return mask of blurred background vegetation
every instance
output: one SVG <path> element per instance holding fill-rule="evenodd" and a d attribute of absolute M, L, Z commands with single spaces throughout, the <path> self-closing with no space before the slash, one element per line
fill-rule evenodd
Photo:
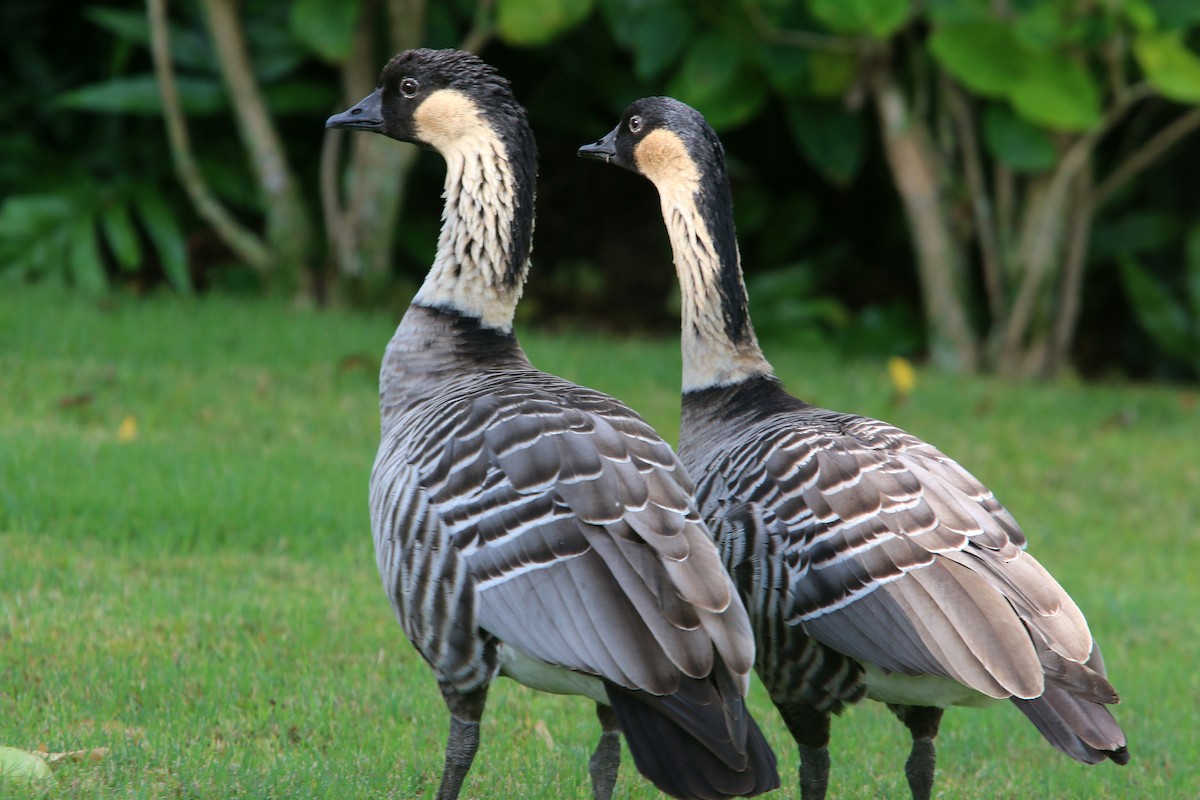
<path fill-rule="evenodd" d="M 1026 377 L 1076 374 L 1193 381 L 1200 377 L 1200 156 L 1200 4 L 1192 0 L 184 0 L 19 1 L 0 4 L 4 128 L 0 135 L 0 281 L 8 303 L 25 282 L 60 282 L 90 294 L 158 292 L 284 295 L 302 303 L 402 309 L 433 257 L 443 165 L 406 144 L 323 129 L 323 119 L 367 94 L 390 54 L 417 45 L 470 48 L 503 71 L 528 109 L 541 154 L 535 269 L 520 314 L 528 324 L 659 332 L 677 327 L 675 284 L 655 195 L 647 181 L 575 159 L 575 148 L 608 132 L 629 100 L 670 93 L 702 111 L 726 141 L 744 262 L 760 334 L 795 346 L 816 343 L 852 354 L 921 356 L 944 368 Z"/>

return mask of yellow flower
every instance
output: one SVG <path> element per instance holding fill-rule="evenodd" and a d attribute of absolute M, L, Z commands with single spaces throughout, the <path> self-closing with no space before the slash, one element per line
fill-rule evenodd
<path fill-rule="evenodd" d="M 138 434 L 138 425 L 134 416 L 130 415 L 126 415 L 123 419 L 119 427 L 117 435 L 119 442 L 124 443 L 130 442 L 137 438 Z"/>
<path fill-rule="evenodd" d="M 914 389 L 917 381 L 915 368 L 906 358 L 894 356 L 887 360 L 887 370 L 896 393 L 897 399 L 902 400 L 908 396 Z"/>

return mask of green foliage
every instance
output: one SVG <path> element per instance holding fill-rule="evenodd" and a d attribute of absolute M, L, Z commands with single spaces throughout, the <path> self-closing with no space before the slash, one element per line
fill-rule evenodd
<path fill-rule="evenodd" d="M 149 25 L 144 9 L 131 10 L 102 6 L 90 6 L 83 9 L 84 18 L 113 35 L 117 41 L 147 50 L 151 47 Z M 216 62 L 210 44 L 197 27 L 172 22 L 168 24 L 172 60 L 178 67 L 203 71 L 216 71 Z"/>
<path fill-rule="evenodd" d="M 900 29 L 907 20 L 910 12 L 910 0 L 808 0 L 808 6 L 815 17 L 835 32 L 847 34 L 865 34 L 877 39 L 886 39 Z"/>
<path fill-rule="evenodd" d="M 346 59 L 350 52 L 354 27 L 362 10 L 360 0 L 340 0 L 336 3 L 325 0 L 293 0 L 289 10 L 289 28 L 298 41 L 323 60 L 330 63 L 338 63 Z"/>
<path fill-rule="evenodd" d="M 1052 138 L 1047 132 L 1012 112 L 1008 106 L 990 103 L 986 108 L 983 117 L 983 133 L 989 152 L 998 160 L 1017 172 L 1034 173 L 1047 171 L 1055 165 L 1058 155 Z"/>
<path fill-rule="evenodd" d="M 121 182 L 101 187 L 83 179 L 50 192 L 9 197 L 0 208 L 0 275 L 21 279 L 51 278 L 74 285 L 93 294 L 108 291 L 110 273 L 131 275 L 145 269 L 147 256 L 153 255 L 171 284 L 179 291 L 190 291 L 183 233 L 166 201 L 148 186 Z M 142 239 L 150 245 L 148 253 Z"/>
<path fill-rule="evenodd" d="M 688 51 L 679 70 L 668 84 L 667 93 L 687 103 L 703 113 L 714 129 L 721 130 L 742 124 L 758 112 L 766 99 L 766 92 L 761 83 L 754 81 L 748 67 L 743 63 L 735 46 L 720 34 L 707 34 L 700 37 Z"/>
<path fill-rule="evenodd" d="M 310 79 L 299 74 L 307 51 L 327 61 L 336 61 L 349 51 L 351 31 L 358 12 L 357 2 L 327 3 L 320 0 L 297 0 L 292 5 L 277 9 L 288 14 L 285 26 L 274 12 L 248 16 L 244 22 L 247 38 L 253 42 L 251 54 L 257 78 L 262 82 L 269 107 L 277 114 L 321 114 L 336 104 L 338 93 L 327 81 Z M 229 100 L 210 43 L 197 29 L 176 23 L 169 25 L 172 61 L 179 73 L 174 77 L 183 111 L 191 117 L 217 116 L 229 112 Z M 162 105 L 155 76 L 149 71 L 136 74 L 119 74 L 65 91 L 54 99 L 55 107 L 80 111 L 161 117 Z M 149 51 L 150 39 L 148 24 L 143 13 L 93 6 L 84 12 L 90 21 L 112 34 L 123 45 Z"/>
<path fill-rule="evenodd" d="M 1200 376 L 1200 225 L 1192 225 L 1188 232 L 1185 245 L 1182 274 L 1177 280 L 1166 280 L 1147 267 L 1144 260 L 1137 256 L 1138 251 L 1146 252 L 1169 246 L 1174 239 L 1143 241 L 1141 249 L 1133 246 L 1117 255 L 1126 294 L 1141 326 L 1149 335 L 1155 344 L 1177 362 Z"/>
<path fill-rule="evenodd" d="M 600 0 L 600 5 L 607 23 L 618 43 L 633 53 L 635 73 L 640 80 L 647 81 L 660 76 L 679 59 L 699 24 L 697 17 L 683 0 Z"/>
<path fill-rule="evenodd" d="M 787 117 L 792 135 L 809 162 L 830 182 L 843 186 L 850 184 L 858 173 L 867 150 L 867 140 L 863 115 L 847 111 L 842 105 L 820 100 L 790 102 L 787 108 Z"/>
<path fill-rule="evenodd" d="M 943 69 L 970 89 L 984 96 L 1010 100 L 1015 110 L 1030 122 L 1063 131 L 1086 131 L 1098 124 L 1101 114 L 1100 90 L 1088 67 L 1077 58 L 1040 40 L 1032 47 L 1028 36 L 1022 40 L 1014 23 L 993 19 L 980 19 L 939 26 L 930 39 L 929 50 Z"/>
<path fill-rule="evenodd" d="M 1019 81 L 1010 87 L 1008 95 L 1015 109 L 1032 122 L 1062 131 L 1087 131 L 1099 124 L 1101 117 L 1101 99 L 1099 86 L 1085 64 L 1065 53 L 1054 51 L 1031 52 L 1024 62 L 1024 73 Z"/>
<path fill-rule="evenodd" d="M 944 70 L 972 91 L 985 97 L 1005 98 L 1015 78 L 1023 72 L 1022 56 L 1011 26 L 998 20 L 979 19 L 938 26 L 930 36 L 928 45 L 930 52 Z"/>
<path fill-rule="evenodd" d="M 1133 53 L 1151 85 L 1165 97 L 1178 102 L 1191 104 L 1200 103 L 1200 58 L 1185 45 L 1182 31 L 1144 32 L 1134 39 Z"/>
<path fill-rule="evenodd" d="M 1200 307 L 1200 297 L 1186 293 L 1181 296 L 1172 291 L 1132 256 L 1120 259 L 1121 272 L 1128 297 L 1140 323 L 1156 344 L 1173 358 L 1195 370 L 1200 370 L 1200 331 L 1196 326 L 1197 311 Z"/>
<path fill-rule="evenodd" d="M 55 107 L 69 110 L 128 114 L 158 117 L 162 115 L 162 103 L 155 77 L 150 74 L 117 77 L 83 86 L 63 93 L 54 100 Z M 213 115 L 228 109 L 224 89 L 217 79 L 180 76 L 176 81 L 181 107 L 186 114 L 193 116 Z"/>
<path fill-rule="evenodd" d="M 591 11 L 594 0 L 496 0 L 496 27 L 499 34 L 507 43 L 520 46 L 543 45 L 582 22 Z"/>
<path fill-rule="evenodd" d="M 811 345 L 824 339 L 828 332 L 844 328 L 849 322 L 849 313 L 837 300 L 818 294 L 815 284 L 816 269 L 809 263 L 798 263 L 756 273 L 747 280 L 747 290 L 750 300 L 752 317 L 757 331 L 764 342 L 773 341 L 783 346 Z"/>

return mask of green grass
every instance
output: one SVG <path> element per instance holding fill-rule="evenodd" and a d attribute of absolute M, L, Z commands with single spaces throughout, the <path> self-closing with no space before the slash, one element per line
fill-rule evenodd
<path fill-rule="evenodd" d="M 366 511 L 366 483 L 377 435 L 375 364 L 395 322 L 384 317 L 320 313 L 229 300 L 117 299 L 102 306 L 50 290 L 8 286 L 0 303 L 0 745 L 56 751 L 110 748 L 100 763 L 62 765 L 44 796 L 67 798 L 432 798 L 438 780 L 446 716 L 431 676 L 392 619 L 376 577 Z M 841 361 L 828 352 L 786 352 L 767 343 L 768 353 L 791 388 L 813 402 L 884 417 L 940 445 L 988 483 L 1023 523 L 1037 555 L 1084 607 L 1124 700 L 1116 712 L 1131 739 L 1132 765 L 1085 768 L 1055 753 L 1010 706 L 948 712 L 940 738 L 937 795 L 942 797 L 1193 798 L 1200 781 L 1200 589 L 1195 581 L 1200 524 L 1200 412 L 1193 391 L 1140 386 L 1025 386 L 923 373 L 913 397 L 894 408 L 882 363 Z M 598 732 L 584 700 L 545 696 L 501 680 L 492 688 L 480 752 L 463 797 L 590 797 L 585 763 Z M 527 332 L 522 340 L 539 366 L 616 394 L 639 409 L 671 440 L 677 429 L 678 356 L 675 341 L 629 341 Z M 906 735 L 881 705 L 864 703 L 834 722 L 832 796 L 844 798 L 903 798 Z M 797 796 L 796 757 L 789 738 L 756 684 L 751 705 L 780 756 L 786 796 Z M 622 798 L 656 797 L 625 758 L 617 793 Z M 0 779 L 0 799 L 29 797 L 31 787 Z M 134 439 L 119 436 L 127 417 L 137 425 Z"/>

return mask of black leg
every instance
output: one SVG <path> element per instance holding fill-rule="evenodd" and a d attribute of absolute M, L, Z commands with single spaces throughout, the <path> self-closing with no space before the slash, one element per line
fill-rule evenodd
<path fill-rule="evenodd" d="M 906 762 L 905 771 L 913 800 L 930 800 L 935 776 L 936 756 L 934 740 L 938 732 L 944 709 L 932 707 L 889 705 L 894 714 L 906 725 L 912 735 L 912 745 L 910 755 Z"/>
<path fill-rule="evenodd" d="M 468 693 L 460 693 L 447 684 L 440 683 L 439 687 L 451 715 L 449 736 L 447 741 L 443 774 L 437 797 L 438 800 L 456 800 L 472 763 L 479 745 L 479 726 L 486 700 L 487 686 Z"/>
<path fill-rule="evenodd" d="M 605 704 L 596 703 L 596 713 L 602 728 L 602 734 L 595 750 L 589 761 L 589 772 L 592 782 L 594 800 L 610 800 L 615 786 L 621 755 L 619 733 L 616 717 L 611 707 Z"/>
<path fill-rule="evenodd" d="M 798 747 L 800 757 L 799 776 L 802 800 L 824 800 L 827 792 L 830 768 L 828 745 L 830 734 L 830 715 L 803 703 L 775 702 Z"/>

